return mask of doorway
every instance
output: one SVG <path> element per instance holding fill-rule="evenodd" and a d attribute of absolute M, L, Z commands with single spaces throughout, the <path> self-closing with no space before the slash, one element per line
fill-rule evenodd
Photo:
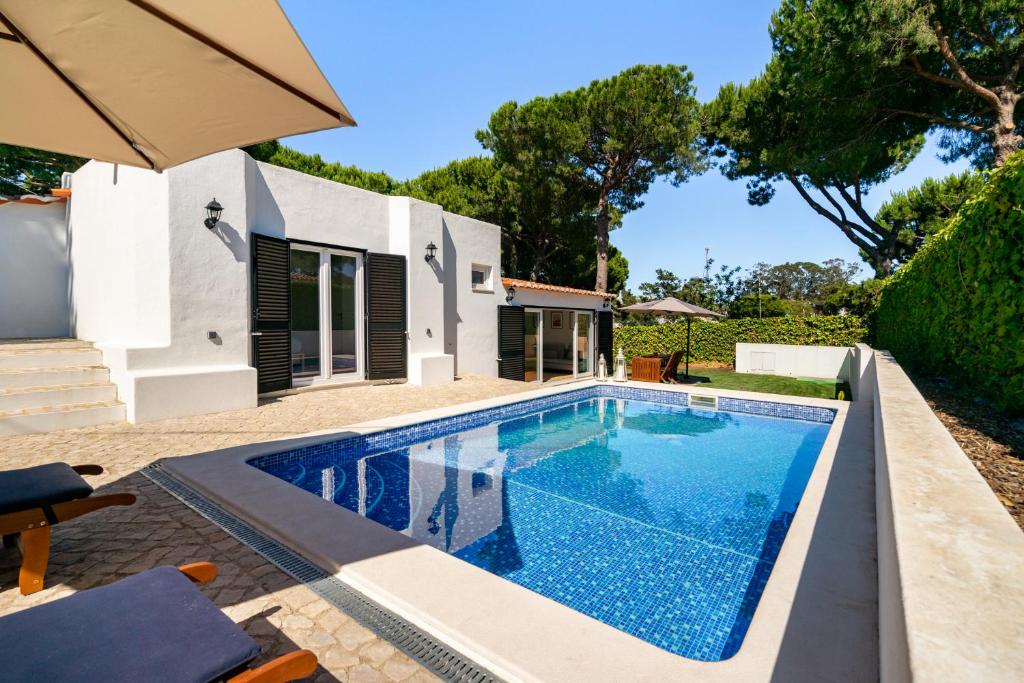
<path fill-rule="evenodd" d="M 364 379 L 363 322 L 363 257 L 361 253 L 323 247 L 316 247 L 293 243 L 291 247 L 289 280 L 290 300 L 290 333 L 292 386 L 303 386 L 323 382 L 342 382 Z"/>
<path fill-rule="evenodd" d="M 593 332 L 594 318 L 593 313 L 566 309 L 526 309 L 524 316 L 524 381 L 542 383 L 574 379 L 593 374 Z"/>

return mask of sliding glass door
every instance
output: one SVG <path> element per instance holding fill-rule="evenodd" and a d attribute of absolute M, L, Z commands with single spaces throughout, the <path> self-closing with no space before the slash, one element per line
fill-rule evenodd
<path fill-rule="evenodd" d="M 291 257 L 291 271 L 290 278 L 291 300 L 290 320 L 291 336 L 292 370 L 293 379 L 319 376 L 321 372 L 320 363 L 321 334 L 320 315 L 320 255 L 315 252 L 292 248 Z"/>
<path fill-rule="evenodd" d="M 291 250 L 291 310 L 292 386 L 302 386 L 317 382 L 359 379 L 363 378 L 362 289 L 362 254 L 333 249 L 293 244 Z"/>
<path fill-rule="evenodd" d="M 590 313 L 578 312 L 576 315 L 576 349 L 577 363 L 576 372 L 577 376 L 589 374 L 592 372 L 591 363 L 591 336 L 592 316 Z"/>
<path fill-rule="evenodd" d="M 357 256 L 351 255 L 330 253 L 330 266 L 331 358 L 331 375 L 349 375 L 357 372 L 357 335 L 356 312 L 357 306 L 356 283 L 359 266 Z"/>
<path fill-rule="evenodd" d="M 556 309 L 527 309 L 524 313 L 524 381 L 539 383 L 572 379 L 593 374 L 593 331 L 594 317 L 591 312 Z"/>

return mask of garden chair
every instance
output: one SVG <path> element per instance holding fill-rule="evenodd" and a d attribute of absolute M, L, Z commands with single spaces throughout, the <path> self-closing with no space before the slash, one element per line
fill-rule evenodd
<path fill-rule="evenodd" d="M 50 551 L 51 526 L 108 506 L 133 504 L 136 496 L 126 493 L 91 496 L 93 489 L 81 475 L 93 475 L 103 473 L 103 468 L 96 465 L 69 466 L 65 463 L 52 463 L 34 467 L 0 472 L 0 530 L 5 546 L 11 546 L 20 534 L 22 545 L 22 562 L 19 574 L 19 586 L 22 596 L 42 590 Z"/>
<path fill-rule="evenodd" d="M 662 370 L 660 381 L 667 383 L 678 383 L 677 376 L 679 363 L 684 355 L 682 351 L 674 351 L 669 357 Z"/>
<path fill-rule="evenodd" d="M 230 683 L 275 683 L 309 677 L 318 666 L 314 653 L 302 649 L 282 656 L 253 670 L 247 667 L 260 652 L 260 646 L 192 584 L 211 581 L 217 574 L 215 565 L 203 562 L 177 567 L 160 567 L 0 618 L 0 639 L 6 653 L 2 676 L 5 680 L 62 683 L 93 681 L 172 681 L 184 683 L 226 680 Z"/>

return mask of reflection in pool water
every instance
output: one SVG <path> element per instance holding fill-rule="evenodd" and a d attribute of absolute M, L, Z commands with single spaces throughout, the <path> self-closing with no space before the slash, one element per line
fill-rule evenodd
<path fill-rule="evenodd" d="M 740 645 L 829 428 L 826 424 L 699 410 L 631 400 L 595 398 L 482 426 L 389 452 L 366 455 L 348 453 L 267 465 L 261 468 L 312 493 L 677 654 L 710 662 L 732 656 Z"/>

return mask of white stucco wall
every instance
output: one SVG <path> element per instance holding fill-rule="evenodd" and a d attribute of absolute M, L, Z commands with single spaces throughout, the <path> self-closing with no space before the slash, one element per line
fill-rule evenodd
<path fill-rule="evenodd" d="M 144 170 L 91 161 L 73 174 L 70 206 L 69 237 L 71 244 L 71 331 L 76 337 L 92 341 L 100 345 L 114 344 L 124 347 L 165 346 L 170 342 L 169 320 L 166 314 L 169 301 L 168 205 L 166 176 Z"/>
<path fill-rule="evenodd" d="M 497 306 L 505 303 L 500 279 L 501 261 L 500 228 L 495 225 L 444 211 L 443 216 L 443 242 L 436 242 L 444 256 L 445 292 L 444 310 L 445 352 L 456 356 L 456 374 L 497 375 Z M 491 267 L 491 288 L 472 289 L 471 275 L 473 264 Z"/>
<path fill-rule="evenodd" d="M 389 212 L 389 197 L 372 192 L 246 158 L 250 175 L 249 181 L 250 207 L 249 225 L 252 231 L 274 237 L 296 239 L 377 252 L 389 252 L 388 218 Z"/>
<path fill-rule="evenodd" d="M 252 406 L 256 400 L 256 372 L 251 366 L 250 242 L 252 232 L 363 251 L 405 255 L 408 262 L 409 382 L 427 384 L 452 381 L 458 354 L 460 372 L 496 375 L 496 309 L 506 296 L 500 282 L 500 228 L 442 211 L 441 206 L 405 197 L 389 197 L 254 161 L 238 149 L 191 161 L 161 174 L 91 161 L 74 175 L 71 212 L 73 331 L 76 336 L 96 342 L 134 422 Z M 473 292 L 470 276 L 473 263 L 491 266 L 494 292 Z M 203 226 L 205 204 L 215 197 L 225 207 L 219 224 L 212 232 Z M 541 296 L 546 305 L 591 306 L 601 303 L 593 297 Z M 439 247 L 435 259 L 428 263 L 423 257 L 430 241 Z"/>
<path fill-rule="evenodd" d="M 770 374 L 784 376 L 849 380 L 853 361 L 853 350 L 849 347 L 737 343 L 736 348 L 736 371 L 742 373 Z"/>
<path fill-rule="evenodd" d="M 65 214 L 67 207 L 65 203 L 35 204 L 14 202 L 0 205 L 0 338 L 63 337 L 69 335 L 68 263 L 67 238 Z"/>
<path fill-rule="evenodd" d="M 515 296 L 512 304 L 527 307 L 536 307 L 598 310 L 610 310 L 603 307 L 604 300 L 598 296 L 577 294 L 521 288 L 516 289 Z M 502 289 L 502 300 L 504 303 L 505 293 L 504 286 Z"/>

